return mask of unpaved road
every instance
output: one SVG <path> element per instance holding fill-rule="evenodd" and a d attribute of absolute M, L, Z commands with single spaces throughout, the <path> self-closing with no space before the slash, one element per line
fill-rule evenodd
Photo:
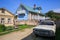
<path fill-rule="evenodd" d="M 2 36 L 0 36 L 0 40 L 56 40 L 53 38 L 47 38 L 41 37 L 37 37 L 31 32 L 33 31 L 32 28 L 31 29 L 27 29 L 20 31 L 13 32 Z"/>
<path fill-rule="evenodd" d="M 32 33 L 32 29 L 25 29 L 25 30 L 14 32 L 1 36 L 0 35 L 0 40 L 21 40 Z"/>

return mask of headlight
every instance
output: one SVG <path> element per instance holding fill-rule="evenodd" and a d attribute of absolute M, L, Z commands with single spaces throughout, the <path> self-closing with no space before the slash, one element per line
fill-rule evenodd
<path fill-rule="evenodd" d="M 51 33 L 53 33 L 52 29 L 50 32 Z"/>
<path fill-rule="evenodd" d="M 51 35 L 55 33 L 51 30 L 50 33 Z"/>

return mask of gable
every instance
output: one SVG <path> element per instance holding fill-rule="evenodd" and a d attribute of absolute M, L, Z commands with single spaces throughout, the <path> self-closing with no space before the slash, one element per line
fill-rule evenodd
<path fill-rule="evenodd" d="M 22 6 L 20 6 L 17 10 L 17 14 L 25 14 L 27 10 Z"/>
<path fill-rule="evenodd" d="M 20 6 L 24 7 L 25 9 L 31 12 L 38 13 L 39 13 L 38 10 L 34 10 L 33 8 L 26 5 L 21 4 Z"/>
<path fill-rule="evenodd" d="M 17 11 L 22 9 L 23 7 L 26 11 L 31 12 L 35 13 L 33 14 L 38 14 L 36 13 L 40 14 L 42 14 L 38 12 L 40 11 L 36 9 L 35 11 L 32 7 L 27 6 L 23 4 L 19 4 L 21 5 L 18 7 Z"/>
<path fill-rule="evenodd" d="M 7 11 L 5 11 L 5 15 L 15 16 L 13 14 Z"/>
<path fill-rule="evenodd" d="M 0 9 L 0 15 L 3 15 L 14 16 L 12 13 L 7 10 L 3 8 L 1 8 Z M 2 13 L 2 9 L 5 11 L 3 12 Z"/>

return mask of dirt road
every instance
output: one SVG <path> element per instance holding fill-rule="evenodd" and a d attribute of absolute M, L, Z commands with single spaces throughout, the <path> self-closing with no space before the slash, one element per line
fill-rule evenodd
<path fill-rule="evenodd" d="M 1 36 L 0 35 L 0 40 L 21 40 L 32 33 L 32 27 L 31 29 L 27 29 L 20 31 L 14 32 Z"/>

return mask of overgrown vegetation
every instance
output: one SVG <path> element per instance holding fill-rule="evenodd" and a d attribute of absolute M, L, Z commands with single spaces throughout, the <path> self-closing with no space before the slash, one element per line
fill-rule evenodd
<path fill-rule="evenodd" d="M 2 32 L 6 30 L 6 29 L 5 25 L 1 24 L 0 25 L 0 32 Z"/>

